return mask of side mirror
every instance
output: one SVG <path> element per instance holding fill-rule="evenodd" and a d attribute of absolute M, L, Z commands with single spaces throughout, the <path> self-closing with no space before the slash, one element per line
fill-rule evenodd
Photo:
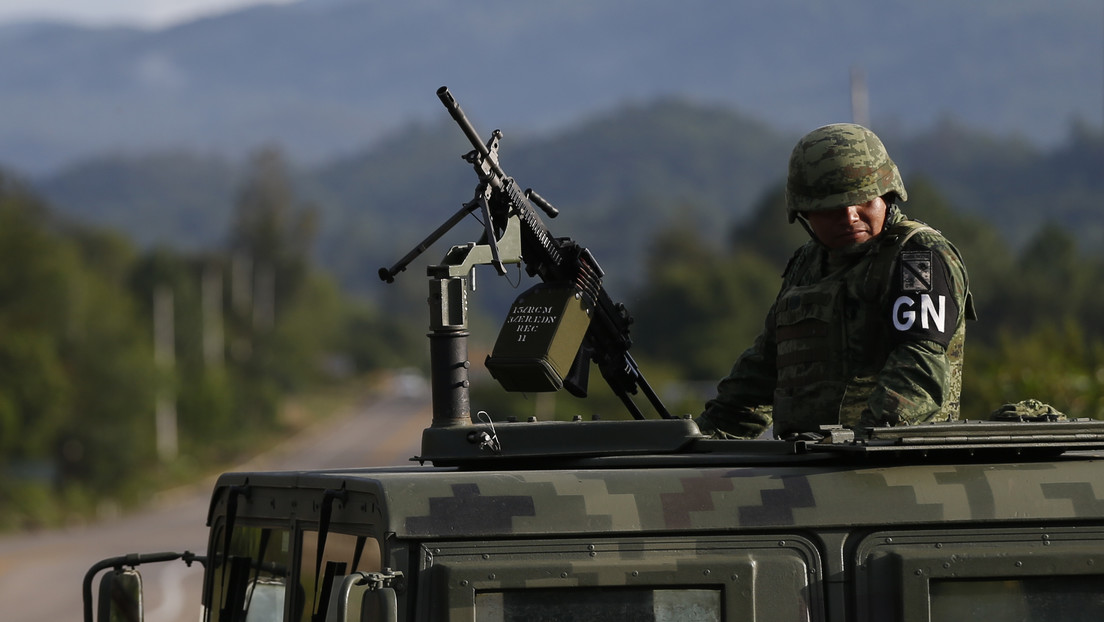
<path fill-rule="evenodd" d="M 174 553 L 134 554 L 106 559 L 96 563 L 86 572 L 82 585 L 82 593 L 84 616 L 84 622 L 93 622 L 93 608 L 92 587 L 96 576 L 101 570 L 112 569 L 100 582 L 98 615 L 95 619 L 101 622 L 141 622 L 143 618 L 141 577 L 134 568 L 144 563 L 154 562 L 158 563 L 182 559 L 189 567 L 194 561 L 206 566 L 206 558 L 187 551 L 183 553 Z"/>
<path fill-rule="evenodd" d="M 371 573 L 357 572 L 345 577 L 340 587 L 335 591 L 328 611 L 327 622 L 396 622 L 398 618 L 396 584 L 401 584 L 403 573 L 386 570 L 382 573 Z"/>
<path fill-rule="evenodd" d="M 97 622 L 143 622 L 142 587 L 141 575 L 135 569 L 119 569 L 105 574 L 101 580 L 99 588 L 99 604 L 97 616 Z"/>

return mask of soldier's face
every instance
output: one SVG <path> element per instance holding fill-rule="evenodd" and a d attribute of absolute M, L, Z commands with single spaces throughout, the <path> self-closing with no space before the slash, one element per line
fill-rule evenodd
<path fill-rule="evenodd" d="M 867 241 L 881 233 L 885 222 L 886 204 L 880 196 L 866 203 L 832 210 L 806 212 L 806 218 L 818 240 L 831 250 L 835 250 Z"/>

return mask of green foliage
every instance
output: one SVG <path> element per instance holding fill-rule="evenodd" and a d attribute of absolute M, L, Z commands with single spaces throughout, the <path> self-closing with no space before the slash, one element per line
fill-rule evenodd
<path fill-rule="evenodd" d="M 50 483 L 80 482 L 97 491 L 113 490 L 137 466 L 149 458 L 140 419 L 151 407 L 149 352 L 124 280 L 131 252 L 118 238 L 91 232 L 65 232 L 54 226 L 41 203 L 7 178 L 0 188 L 0 336 L 0 499 L 12 497 L 16 488 L 40 499 L 29 507 L 42 507 L 41 500 L 54 498 L 34 491 Z M 18 481 L 2 477 L 8 472 L 31 473 Z"/>
<path fill-rule="evenodd" d="M 361 299 L 347 306 L 344 319 L 341 324 L 342 332 L 340 338 L 345 353 L 356 370 L 385 368 L 413 367 L 428 369 L 428 348 L 425 335 L 429 317 L 414 319 L 408 314 L 384 313 Z M 424 307 L 418 307 L 417 311 L 429 313 Z"/>
<path fill-rule="evenodd" d="M 55 438 L 65 419 L 72 400 L 68 394 L 71 387 L 67 381 L 63 363 L 57 353 L 50 335 L 29 331 L 23 333 L 9 323 L 5 323 L 3 343 L 0 347 L 0 380 L 5 388 L 0 405 L 0 418 L 4 432 L 2 448 L 5 454 L 17 459 L 41 456 L 48 453 Z"/>
<path fill-rule="evenodd" d="M 765 192 L 747 218 L 738 222 L 731 234 L 731 244 L 734 249 L 759 255 L 776 267 L 779 275 L 797 248 L 809 240 L 808 234 L 801 226 L 790 224 L 786 215 L 785 191 L 783 186 L 779 184 Z"/>
<path fill-rule="evenodd" d="M 963 413 L 970 418 L 983 418 L 1003 404 L 1029 399 L 1038 399 L 1050 404 L 1070 417 L 1104 418 L 1104 340 L 1098 335 L 1093 339 L 1079 323 L 1071 321 L 1041 323 L 1025 333 L 1010 328 L 1002 331 L 999 342 L 993 346 L 983 345 L 969 347 L 964 380 Z"/>
<path fill-rule="evenodd" d="M 162 247 L 141 254 L 119 235 L 58 223 L 36 198 L 10 179 L 0 178 L 0 527 L 55 523 L 104 499 L 149 498 L 137 492 L 189 464 L 194 467 L 228 458 L 259 438 L 271 438 L 284 423 L 276 416 L 285 397 L 397 359 L 392 350 L 412 348 L 401 330 L 360 349 L 358 357 L 344 340 L 351 335 L 386 333 L 394 327 L 363 302 L 349 301 L 331 278 L 315 269 L 309 254 L 315 231 L 313 208 L 300 206 L 279 152 L 259 152 L 240 193 L 228 251 L 193 256 Z M 175 407 L 178 454 L 160 452 L 153 418 L 157 401 Z"/>
<path fill-rule="evenodd" d="M 83 278 L 80 332 L 63 351 L 66 359 L 73 402 L 65 427 L 65 443 L 69 446 L 62 451 L 65 479 L 83 482 L 97 492 L 111 491 L 154 457 L 148 439 L 149 416 L 153 402 L 154 371 L 150 366 L 150 353 L 147 334 L 139 329 L 135 306 L 120 283 L 106 283 L 100 274 L 87 274 Z"/>
<path fill-rule="evenodd" d="M 708 377 L 720 369 L 727 369 L 735 359 L 733 351 L 734 344 L 750 344 L 762 326 L 762 320 L 777 290 L 780 272 L 761 257 L 750 252 L 723 253 L 711 248 L 695 230 L 672 228 L 663 233 L 652 245 L 649 273 L 652 277 L 643 293 L 636 298 L 634 306 L 634 333 L 640 336 L 641 348 L 650 359 L 683 361 L 682 370 L 690 378 Z"/>

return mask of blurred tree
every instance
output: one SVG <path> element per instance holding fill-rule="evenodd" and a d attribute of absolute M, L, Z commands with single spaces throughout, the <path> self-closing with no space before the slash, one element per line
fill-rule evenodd
<path fill-rule="evenodd" d="M 238 198 L 229 238 L 230 267 L 227 333 L 240 388 L 236 410 L 239 417 L 252 424 L 270 424 L 274 422 L 280 394 L 296 385 L 305 366 L 320 365 L 320 361 L 312 360 L 333 336 L 338 316 L 330 294 L 315 300 L 314 295 L 332 289 L 317 282 L 312 270 L 310 253 L 317 227 L 317 209 L 299 205 L 287 164 L 277 148 L 264 148 L 254 155 Z M 293 329 L 287 322 L 292 319 L 314 330 Z"/>
<path fill-rule="evenodd" d="M 76 292 L 72 272 L 78 267 L 74 253 L 47 230 L 48 219 L 44 207 L 13 181 L 5 177 L 0 179 L 0 276 L 0 454 L 9 460 L 44 459 L 65 423 L 73 398 L 60 349 L 60 341 L 76 326 L 69 302 Z"/>
<path fill-rule="evenodd" d="M 299 205 L 289 168 L 280 150 L 270 147 L 258 151 L 250 161 L 244 184 L 238 195 L 230 231 L 229 250 L 234 257 L 242 257 L 252 266 L 254 295 L 253 306 L 254 320 L 270 323 L 281 308 L 295 297 L 307 276 L 312 248 L 317 230 L 319 213 L 316 207 Z"/>
<path fill-rule="evenodd" d="M 969 348 L 964 379 L 963 414 L 967 418 L 983 418 L 1003 404 L 1028 399 L 1037 399 L 1048 403 L 1069 416 L 1104 418 L 1104 341 L 1100 337 L 1092 338 L 1077 321 L 1037 321 L 1032 329 L 1024 331 L 1008 327 L 1002 329 L 998 345 Z"/>
<path fill-rule="evenodd" d="M 809 241 L 809 235 L 801 225 L 788 222 L 786 207 L 784 186 L 779 184 L 764 193 L 745 220 L 741 220 L 732 230 L 730 240 L 733 249 L 759 255 L 776 267 L 779 275 L 798 248 Z"/>
<path fill-rule="evenodd" d="M 684 377 L 693 379 L 721 377 L 759 332 L 763 318 L 778 288 L 780 271 L 760 256 L 750 252 L 724 253 L 712 247 L 693 229 L 673 227 L 658 235 L 650 247 L 648 269 L 649 278 L 643 293 L 637 296 L 633 311 L 636 319 L 633 330 L 640 349 L 647 357 L 659 361 L 679 361 Z"/>
<path fill-rule="evenodd" d="M 62 227 L 52 220 L 44 205 L 7 177 L 0 183 L 0 315 L 0 462 L 0 466 L 17 462 L 47 465 L 52 477 L 44 483 L 67 487 L 77 483 L 101 492 L 119 490 L 130 473 L 149 458 L 149 437 L 144 434 L 152 410 L 150 349 L 125 286 L 134 251 L 118 237 L 74 227 Z"/>

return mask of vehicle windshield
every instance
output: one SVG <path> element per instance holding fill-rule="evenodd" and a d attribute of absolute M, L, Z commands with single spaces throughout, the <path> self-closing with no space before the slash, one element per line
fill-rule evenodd
<path fill-rule="evenodd" d="M 317 531 L 301 531 L 301 550 L 297 573 L 294 577 L 291 571 L 296 565 L 293 561 L 292 531 L 281 528 L 235 525 L 228 544 L 223 536 L 224 526 L 220 525 L 214 542 L 218 543 L 218 551 L 212 551 L 205 619 L 209 622 L 278 622 L 284 619 L 289 600 L 291 611 L 287 619 L 308 622 L 316 615 L 324 616 L 331 591 L 340 585 L 342 577 L 355 571 L 371 572 L 380 570 L 380 549 L 375 538 L 339 533 L 328 533 L 325 538 L 323 554 L 319 562 L 318 552 L 320 539 Z M 288 585 L 294 585 L 294 590 L 289 593 Z"/>
<path fill-rule="evenodd" d="M 278 528 L 235 525 L 229 538 L 225 538 L 225 526 L 219 526 L 221 533 L 212 541 L 219 543 L 218 550 L 210 551 L 211 567 L 206 603 L 206 619 L 211 622 L 265 622 L 282 620 L 292 557 L 292 540 L 290 531 Z"/>

